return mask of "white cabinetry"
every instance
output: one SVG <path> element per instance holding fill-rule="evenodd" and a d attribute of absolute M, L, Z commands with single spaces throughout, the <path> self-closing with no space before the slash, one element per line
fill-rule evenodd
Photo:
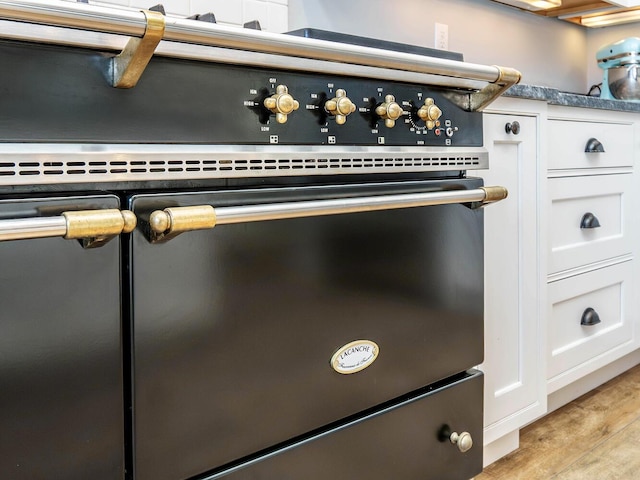
<path fill-rule="evenodd" d="M 486 465 L 518 447 L 519 429 L 528 423 L 599 385 L 640 361 L 638 325 L 640 310 L 640 263 L 636 257 L 640 240 L 640 180 L 634 166 L 640 159 L 640 113 L 548 105 L 543 101 L 501 97 L 484 114 L 485 147 L 489 150 L 489 170 L 478 171 L 488 185 L 505 185 L 510 192 L 507 199 L 485 209 L 485 360 L 481 367 L 485 374 L 485 421 L 484 456 Z M 508 132 L 504 126 L 519 123 L 519 133 Z"/>
<path fill-rule="evenodd" d="M 634 246 L 637 241 L 637 222 L 633 213 L 636 200 L 633 169 L 637 140 L 635 135 L 637 115 L 599 110 L 549 106 L 548 179 L 548 273 L 548 393 L 552 393 L 601 368 L 637 348 L 636 330 L 637 303 L 634 284 Z"/>
<path fill-rule="evenodd" d="M 481 367 L 485 374 L 485 465 L 518 446 L 518 429 L 546 412 L 546 406 L 544 346 L 540 343 L 545 337 L 540 299 L 544 297 L 544 282 L 546 275 L 542 269 L 545 243 L 541 208 L 544 204 L 539 186 L 539 173 L 544 170 L 539 164 L 538 145 L 541 111 L 547 105 L 541 102 L 502 98 L 496 101 L 484 115 L 484 143 L 489 152 L 489 169 L 473 173 L 483 177 L 486 185 L 504 185 L 509 191 L 508 198 L 485 209 L 485 361 Z M 513 440 L 500 447 L 500 440 L 509 434 Z M 517 134 L 514 128 L 516 124 L 520 127 Z"/>

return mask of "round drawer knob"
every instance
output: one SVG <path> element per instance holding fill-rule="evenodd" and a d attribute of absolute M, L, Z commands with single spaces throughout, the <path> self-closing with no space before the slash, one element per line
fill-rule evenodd
<path fill-rule="evenodd" d="M 457 432 L 453 432 L 450 436 L 451 443 L 457 445 L 458 449 L 463 453 L 469 451 L 473 445 L 473 441 L 470 433 L 466 432 L 459 434 Z"/>
<path fill-rule="evenodd" d="M 505 129 L 506 133 L 514 133 L 512 134 L 517 135 L 519 134 L 521 129 L 520 125 L 518 121 L 515 121 L 508 123 L 505 125 Z"/>

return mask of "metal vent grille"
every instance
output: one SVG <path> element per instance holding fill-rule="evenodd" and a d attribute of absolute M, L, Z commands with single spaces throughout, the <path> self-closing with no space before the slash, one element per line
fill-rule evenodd
<path fill-rule="evenodd" d="M 0 152 L 0 184 L 92 182 L 218 178 L 328 174 L 458 170 L 487 168 L 487 156 L 485 151 L 476 149 L 472 152 L 422 152 L 419 156 L 412 152 L 368 152 L 359 155 L 346 151 L 335 151 L 328 155 L 320 155 L 316 152 L 276 152 L 282 155 L 271 155 L 267 152 L 237 152 L 229 153 L 209 151 L 197 152 L 201 147 L 186 150 L 182 152 L 160 151 L 150 151 L 152 147 L 137 146 L 130 151 L 112 151 L 88 152 L 84 151 L 52 152 Z"/>

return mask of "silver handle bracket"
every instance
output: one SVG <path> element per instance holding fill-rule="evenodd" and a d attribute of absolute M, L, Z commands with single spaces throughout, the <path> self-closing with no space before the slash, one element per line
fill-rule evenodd
<path fill-rule="evenodd" d="M 141 38 L 135 37 L 130 38 L 130 39 L 121 53 L 111 59 L 108 67 L 109 69 L 108 76 L 111 80 L 111 86 L 118 88 L 132 88 L 137 84 L 153 55 L 157 46 L 161 40 L 164 34 L 166 22 L 163 14 L 155 11 L 141 11 L 145 15 L 146 23 L 145 33 Z"/>

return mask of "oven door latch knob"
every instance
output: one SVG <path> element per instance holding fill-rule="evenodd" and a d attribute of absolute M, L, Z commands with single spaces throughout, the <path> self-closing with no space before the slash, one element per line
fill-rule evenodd
<path fill-rule="evenodd" d="M 417 113 L 418 117 L 425 122 L 427 129 L 430 130 L 440 125 L 439 118 L 441 117 L 442 113 L 441 109 L 436 105 L 433 98 L 428 98 L 424 100 L 424 105 L 420 107 Z"/>
<path fill-rule="evenodd" d="M 449 438 L 452 444 L 457 445 L 459 450 L 463 453 L 469 451 L 473 445 L 473 441 L 471 435 L 467 432 L 462 432 L 460 435 L 456 432 L 452 432 Z"/>
<path fill-rule="evenodd" d="M 384 102 L 377 106 L 375 110 L 376 114 L 381 118 L 385 120 L 385 126 L 389 128 L 393 128 L 397 119 L 403 114 L 403 110 L 401 106 L 395 101 L 395 97 L 392 95 L 386 95 Z"/>
<path fill-rule="evenodd" d="M 333 99 L 329 100 L 325 103 L 325 110 L 332 115 L 334 115 L 338 125 L 341 125 L 345 123 L 349 114 L 353 113 L 356 109 L 355 105 L 346 95 L 346 91 L 343 89 L 336 90 L 336 95 Z"/>
<path fill-rule="evenodd" d="M 288 115 L 299 108 L 299 102 L 292 97 L 288 92 L 288 87 L 284 85 L 278 85 L 276 89 L 276 93 L 264 100 L 264 106 L 272 112 L 276 114 L 276 121 L 281 124 L 287 122 Z"/>

